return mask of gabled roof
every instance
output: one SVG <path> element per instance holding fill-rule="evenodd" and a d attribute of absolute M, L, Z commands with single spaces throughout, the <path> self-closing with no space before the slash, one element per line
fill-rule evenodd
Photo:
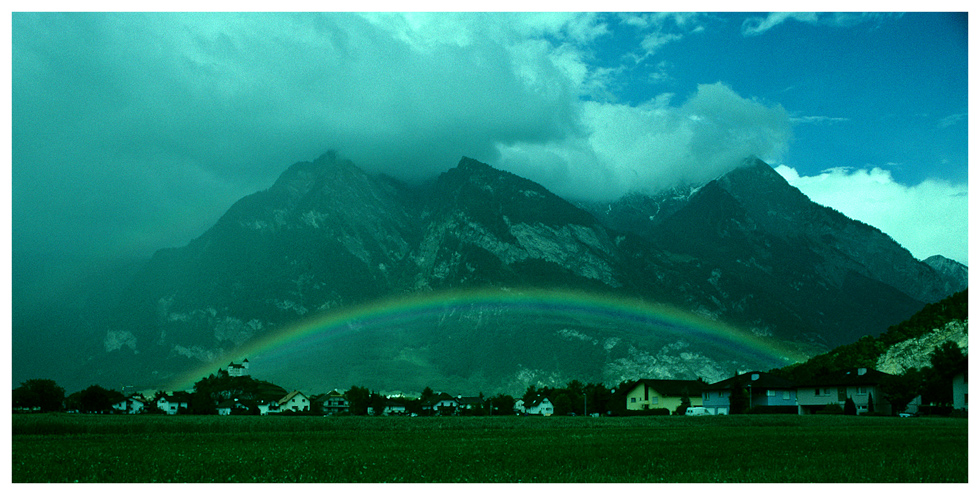
<path fill-rule="evenodd" d="M 795 389 L 798 385 L 791 381 L 772 374 L 758 371 L 751 371 L 705 386 L 701 390 L 726 390 L 731 389 L 733 384 L 737 382 L 743 387 L 750 385 L 757 388 L 770 390 L 775 389 Z M 759 377 L 755 380 L 751 380 L 754 375 Z"/>
<path fill-rule="evenodd" d="M 685 395 L 690 396 L 700 396 L 702 390 L 705 384 L 697 380 L 669 380 L 641 379 L 634 384 L 633 389 L 644 384 L 657 392 L 662 396 L 666 396 L 681 397 Z"/>
<path fill-rule="evenodd" d="M 301 397 L 306 398 L 306 396 L 301 392 L 297 390 L 293 390 L 295 391 L 291 392 L 277 402 L 281 405 L 288 402 L 298 395 L 303 396 Z"/>
<path fill-rule="evenodd" d="M 542 395 L 538 395 L 532 399 L 529 403 L 524 405 L 525 408 L 532 408 L 538 406 L 545 401 L 552 402 L 548 398 Z"/>
<path fill-rule="evenodd" d="M 853 368 L 816 377 L 811 380 L 799 385 L 800 387 L 811 386 L 837 386 L 860 385 L 877 385 L 885 378 L 893 375 L 885 373 L 869 368 Z"/>

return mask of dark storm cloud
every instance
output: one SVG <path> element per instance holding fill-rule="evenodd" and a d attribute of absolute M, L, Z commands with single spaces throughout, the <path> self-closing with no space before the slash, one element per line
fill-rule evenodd
<path fill-rule="evenodd" d="M 15 249 L 47 249 L 71 244 L 72 248 L 132 254 L 185 242 L 203 231 L 237 198 L 268 186 L 282 170 L 295 161 L 312 159 L 329 148 L 338 149 L 364 168 L 410 179 L 431 176 L 454 165 L 463 154 L 489 161 L 497 157 L 496 143 L 541 142 L 565 137 L 577 126 L 576 95 L 567 78 L 543 55 L 516 51 L 501 38 L 485 35 L 422 46 L 374 19 L 344 14 L 18 14 L 13 15 L 13 224 Z M 533 73 L 533 82 L 520 71 Z"/>

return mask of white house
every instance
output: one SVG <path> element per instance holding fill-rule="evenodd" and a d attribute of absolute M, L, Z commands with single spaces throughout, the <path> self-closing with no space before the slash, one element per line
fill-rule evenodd
<path fill-rule="evenodd" d="M 257 406 L 260 415 L 276 414 L 280 412 L 280 409 L 278 401 L 272 401 L 268 402 L 259 403 Z"/>
<path fill-rule="evenodd" d="M 514 408 L 516 411 L 530 415 L 535 415 L 550 416 L 554 414 L 554 407 L 548 398 L 539 396 L 532 400 L 527 404 L 521 399 L 516 402 Z"/>
<path fill-rule="evenodd" d="M 858 414 L 873 412 L 891 414 L 891 404 L 885 399 L 881 389 L 881 383 L 889 374 L 872 369 L 862 367 L 844 370 L 815 378 L 808 382 L 799 385 L 797 389 L 798 414 L 809 414 L 818 412 L 829 405 L 834 404 L 843 407 L 848 399 L 854 402 Z"/>
<path fill-rule="evenodd" d="M 162 395 L 157 401 L 157 407 L 165 413 L 170 415 L 177 414 L 181 408 L 188 409 L 188 399 L 185 394 L 179 395 L 175 394 L 173 395 Z"/>
<path fill-rule="evenodd" d="M 130 414 L 138 414 L 142 412 L 146 404 L 144 397 L 134 395 L 123 400 L 117 403 L 112 406 L 114 410 Z"/>
<path fill-rule="evenodd" d="M 280 411 L 291 411 L 295 412 L 310 411 L 310 401 L 305 395 L 298 391 L 294 391 L 278 401 Z"/>
<path fill-rule="evenodd" d="M 244 404 L 240 403 L 238 399 L 231 399 L 224 401 L 217 406 L 217 415 L 231 415 L 233 411 L 239 410 L 243 411 L 247 411 L 248 407 Z"/>

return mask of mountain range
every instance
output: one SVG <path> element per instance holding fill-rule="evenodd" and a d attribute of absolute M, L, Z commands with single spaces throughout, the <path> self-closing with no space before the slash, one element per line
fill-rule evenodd
<path fill-rule="evenodd" d="M 811 201 L 761 160 L 752 157 L 716 180 L 653 194 L 631 194 L 611 203 L 569 202 L 534 182 L 468 158 L 430 182 L 411 185 L 383 175 L 368 174 L 333 151 L 313 161 L 292 164 L 271 187 L 238 200 L 210 229 L 184 247 L 159 250 L 133 278 L 91 341 L 93 355 L 78 371 L 96 381 L 124 381 L 159 387 L 176 383 L 191 370 L 223 367 L 229 358 L 249 358 L 255 377 L 314 392 L 357 385 L 385 391 L 418 391 L 425 387 L 466 393 L 521 392 L 528 384 L 561 385 L 572 379 L 615 384 L 624 379 L 663 378 L 721 380 L 739 369 L 766 369 L 787 364 L 770 356 L 740 355 L 723 342 L 708 342 L 701 335 L 667 332 L 643 321 L 561 311 L 523 313 L 510 306 L 476 304 L 447 306 L 393 321 L 347 318 L 331 334 L 294 342 L 292 346 L 256 345 L 307 323 L 394 298 L 423 298 L 464 289 L 503 294 L 532 290 L 582 294 L 668 306 L 704 321 L 727 325 L 770 345 L 806 356 L 886 330 L 924 306 L 966 287 L 966 267 L 937 255 L 921 262 L 883 232 Z"/>

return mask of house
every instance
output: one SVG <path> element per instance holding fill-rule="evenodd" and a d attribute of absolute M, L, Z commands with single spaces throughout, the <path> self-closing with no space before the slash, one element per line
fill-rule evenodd
<path fill-rule="evenodd" d="M 217 405 L 217 415 L 230 415 L 236 412 L 239 413 L 248 412 L 248 406 L 242 403 L 237 399 L 228 399 Z"/>
<path fill-rule="evenodd" d="M 627 410 L 634 411 L 662 408 L 668 409 L 672 413 L 679 407 L 685 397 L 689 399 L 691 406 L 702 406 L 702 389 L 705 384 L 697 380 L 665 380 L 641 379 L 635 383 L 626 396 Z"/>
<path fill-rule="evenodd" d="M 524 399 L 520 399 L 515 402 L 514 410 L 519 413 L 530 415 L 535 415 L 550 416 L 554 414 L 554 407 L 552 402 L 546 397 L 538 395 L 525 404 Z"/>
<path fill-rule="evenodd" d="M 341 413 L 345 413 L 349 411 L 349 402 L 346 398 L 343 393 L 335 390 L 316 399 L 321 403 L 321 410 L 324 415 L 331 415 Z"/>
<path fill-rule="evenodd" d="M 430 400 L 430 404 L 425 406 L 425 409 L 431 409 L 435 414 L 446 415 L 450 415 L 455 413 L 459 406 L 459 404 L 457 400 L 445 392 L 441 392 Z"/>
<path fill-rule="evenodd" d="M 798 412 L 797 395 L 797 388 L 796 384 L 788 380 L 772 374 L 759 371 L 750 371 L 703 387 L 701 395 L 702 399 L 702 405 L 709 414 L 718 415 L 730 414 L 730 398 L 733 388 L 738 387 L 746 392 L 748 399 L 748 407 L 761 407 L 766 408 L 771 412 L 783 412 L 795 414 Z"/>
<path fill-rule="evenodd" d="M 178 414 L 180 409 L 187 409 L 188 407 L 190 396 L 185 392 L 177 392 L 171 395 L 161 395 L 157 400 L 156 404 L 158 408 L 165 413 L 171 415 Z"/>
<path fill-rule="evenodd" d="M 258 403 L 257 406 L 260 415 L 276 414 L 280 412 L 279 402 L 276 399 L 271 401 L 266 401 Z"/>
<path fill-rule="evenodd" d="M 143 412 L 147 402 L 145 398 L 139 395 L 133 395 L 117 403 L 112 406 L 114 410 L 121 413 L 136 414 Z"/>
<path fill-rule="evenodd" d="M 403 415 L 407 414 L 407 407 L 404 399 L 395 397 L 397 398 L 386 398 L 384 410 L 382 412 L 383 415 Z"/>
<path fill-rule="evenodd" d="M 247 359 L 244 359 L 242 363 L 238 364 L 233 362 L 229 364 L 227 368 L 227 372 L 229 376 L 249 376 L 249 363 Z"/>
<path fill-rule="evenodd" d="M 953 410 L 959 410 L 968 411 L 968 374 L 967 361 L 965 358 L 963 363 L 955 374 L 952 379 L 953 399 Z"/>
<path fill-rule="evenodd" d="M 891 404 L 885 399 L 881 389 L 882 380 L 890 375 L 873 369 L 860 367 L 844 370 L 817 377 L 805 383 L 800 384 L 797 389 L 797 400 L 799 414 L 810 414 L 815 413 L 832 404 L 836 404 L 843 408 L 848 397 L 854 402 L 858 414 L 869 413 L 869 404 L 873 411 L 891 415 Z"/>
<path fill-rule="evenodd" d="M 310 411 L 310 401 L 305 395 L 298 391 L 293 391 L 278 401 L 280 411 L 291 411 L 295 412 Z"/>
<path fill-rule="evenodd" d="M 483 407 L 484 401 L 481 397 L 471 397 L 457 396 L 456 400 L 458 405 L 458 410 L 470 410 L 479 409 Z"/>

